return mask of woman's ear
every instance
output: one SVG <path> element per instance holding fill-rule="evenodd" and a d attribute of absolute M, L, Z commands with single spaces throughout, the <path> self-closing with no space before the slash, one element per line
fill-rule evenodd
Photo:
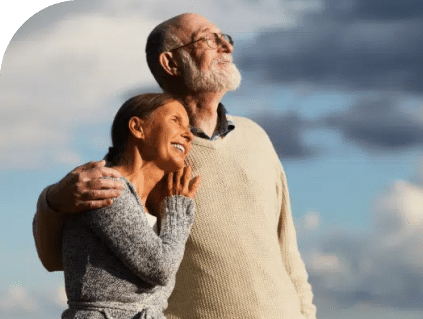
<path fill-rule="evenodd" d="M 180 75 L 180 69 L 178 64 L 173 53 L 171 52 L 164 52 L 160 54 L 159 58 L 159 62 L 163 69 L 165 73 L 166 73 L 172 76 L 176 76 Z"/>
<path fill-rule="evenodd" d="M 131 117 L 128 123 L 128 126 L 130 131 L 133 136 L 139 139 L 144 140 L 145 136 L 144 127 L 144 121 L 141 119 L 137 117 L 133 116 L 134 117 Z"/>

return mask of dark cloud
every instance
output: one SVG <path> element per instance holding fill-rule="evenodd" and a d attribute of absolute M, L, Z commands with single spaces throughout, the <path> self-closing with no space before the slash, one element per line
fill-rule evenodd
<path fill-rule="evenodd" d="M 260 33 L 252 44 L 238 53 L 238 59 L 241 70 L 252 72 L 266 80 L 277 83 L 308 82 L 315 84 L 329 85 L 349 89 L 382 89 L 423 93 L 423 66 L 421 62 L 423 55 L 423 38 L 420 33 L 423 28 L 423 1 L 381 0 L 353 0 L 349 1 L 333 0 L 325 0 L 323 12 L 311 13 L 303 17 L 303 23 L 293 29 L 275 29 Z"/>
<path fill-rule="evenodd" d="M 291 159 L 308 158 L 316 154 L 316 150 L 305 143 L 303 134 L 307 128 L 308 130 L 308 122 L 300 117 L 297 113 L 293 112 L 284 115 L 265 114 L 254 117 L 253 118 L 268 134 L 274 146 L 276 151 L 281 159 Z"/>
<path fill-rule="evenodd" d="M 340 113 L 335 113 L 323 118 L 322 122 L 329 127 L 337 130 L 342 133 L 345 138 L 349 139 L 369 148 L 375 148 L 390 150 L 399 150 L 423 145 L 423 121 L 419 120 L 412 113 L 406 113 L 393 98 L 385 97 L 384 98 L 368 99 L 361 99 L 347 111 Z"/>
<path fill-rule="evenodd" d="M 353 14 L 360 18 L 367 19 L 381 19 L 386 20 L 407 19 L 423 16 L 423 2 L 420 0 L 404 0 L 400 1 L 396 0 L 357 0 L 353 1 L 347 1 L 354 4 L 352 8 Z"/>
<path fill-rule="evenodd" d="M 309 158 L 319 155 L 326 146 L 323 142 L 320 146 L 309 146 L 305 140 L 305 135 L 311 132 L 318 134 L 321 129 L 330 129 L 339 132 L 345 140 L 353 142 L 370 151 L 401 151 L 414 148 L 421 148 L 423 144 L 423 120 L 410 111 L 406 111 L 393 96 L 381 96 L 370 98 L 361 98 L 346 111 L 334 112 L 314 120 L 306 119 L 296 112 L 290 112 L 282 115 L 276 114 L 266 114 L 258 115 L 253 118 L 268 134 L 279 156 L 284 159 L 292 159 Z"/>

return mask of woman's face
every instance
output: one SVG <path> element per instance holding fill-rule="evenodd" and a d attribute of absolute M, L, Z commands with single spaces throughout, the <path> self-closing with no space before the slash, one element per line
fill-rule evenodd
<path fill-rule="evenodd" d="M 193 136 L 189 127 L 189 119 L 186 110 L 180 102 L 176 101 L 171 101 L 155 110 L 145 122 L 144 131 L 145 138 L 144 145 L 143 160 L 154 161 L 158 167 L 168 172 L 172 172 L 181 169 L 184 165 L 185 159 L 191 147 L 191 143 Z"/>

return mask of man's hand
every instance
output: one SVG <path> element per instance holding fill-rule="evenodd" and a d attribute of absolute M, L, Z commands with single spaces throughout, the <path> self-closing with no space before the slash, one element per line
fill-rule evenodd
<path fill-rule="evenodd" d="M 122 175 L 117 171 L 111 168 L 105 167 L 105 160 L 98 162 L 90 162 L 76 168 L 68 174 L 61 180 L 57 183 L 51 186 L 48 190 L 47 197 L 47 201 L 51 209 L 63 213 L 77 213 L 93 209 L 109 206 L 113 203 L 113 199 L 121 195 L 120 191 L 125 186 L 121 183 L 111 179 L 102 179 L 102 177 L 113 177 L 118 178 Z"/>

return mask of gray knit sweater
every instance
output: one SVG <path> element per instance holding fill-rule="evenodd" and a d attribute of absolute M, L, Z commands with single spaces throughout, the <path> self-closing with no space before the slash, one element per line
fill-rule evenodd
<path fill-rule="evenodd" d="M 111 319 L 148 318 L 164 318 L 163 311 L 167 306 L 167 300 L 173 290 L 177 270 L 183 257 L 185 245 L 194 219 L 194 203 L 192 199 L 179 195 L 166 198 L 160 208 L 165 216 L 161 222 L 161 230 L 158 237 L 148 223 L 145 210 L 137 195 L 134 186 L 125 179 L 121 178 L 126 187 L 110 207 L 89 211 L 85 213 L 73 215 L 65 222 L 63 240 L 63 254 L 65 281 L 69 307 L 62 315 L 62 319 L 79 318 L 107 318 Z"/>

